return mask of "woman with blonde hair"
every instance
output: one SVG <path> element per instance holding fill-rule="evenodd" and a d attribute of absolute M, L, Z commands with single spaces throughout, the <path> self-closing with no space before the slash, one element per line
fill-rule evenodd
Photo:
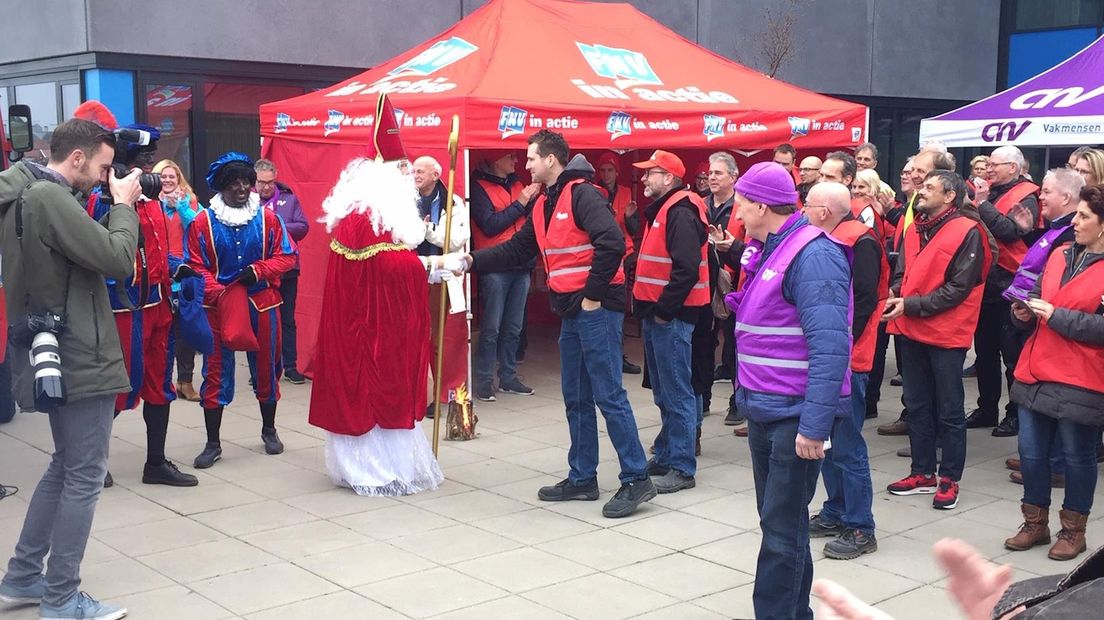
<path fill-rule="evenodd" d="M 1077 161 L 1075 168 L 1081 174 L 1085 181 L 1085 186 L 1104 184 L 1104 151 L 1097 149 L 1090 149 L 1081 154 Z"/>
<path fill-rule="evenodd" d="M 153 173 L 160 175 L 162 186 L 160 197 L 168 230 L 169 254 L 177 258 L 183 259 L 184 251 L 184 236 L 188 227 L 202 207 L 198 202 L 194 191 L 185 177 L 179 165 L 171 160 L 165 159 L 157 163 L 153 168 Z M 175 341 L 175 352 L 177 367 L 177 391 L 182 399 L 192 402 L 199 402 L 200 398 L 193 385 L 195 351 L 180 334 L 178 326 Z M 173 282 L 173 291 L 178 292 L 180 284 Z"/>
<path fill-rule="evenodd" d="M 883 232 L 883 223 L 886 211 L 893 206 L 895 193 L 891 187 L 883 183 L 874 169 L 863 169 L 856 174 L 852 187 L 852 213 L 870 228 L 877 228 L 879 233 Z"/>

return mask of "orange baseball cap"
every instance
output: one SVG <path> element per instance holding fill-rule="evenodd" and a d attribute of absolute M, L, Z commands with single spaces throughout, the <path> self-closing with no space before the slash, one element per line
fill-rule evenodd
<path fill-rule="evenodd" d="M 637 168 L 642 169 L 661 168 L 680 178 L 684 178 L 686 170 L 684 165 L 680 158 L 672 153 L 661 150 L 656 150 L 648 160 L 631 164 Z"/>

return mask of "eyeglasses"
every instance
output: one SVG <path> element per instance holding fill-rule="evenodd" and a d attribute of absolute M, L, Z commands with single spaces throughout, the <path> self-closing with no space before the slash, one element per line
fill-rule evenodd
<path fill-rule="evenodd" d="M 258 187 L 266 187 L 275 185 L 276 181 L 275 180 L 269 181 L 262 181 L 258 180 L 256 183 L 257 188 Z"/>
<path fill-rule="evenodd" d="M 987 168 L 994 168 L 1001 165 L 1013 164 L 1016 162 L 994 162 L 990 161 L 985 164 Z"/>
<path fill-rule="evenodd" d="M 662 169 L 658 168 L 650 168 L 645 174 L 645 176 L 648 176 L 654 173 L 667 174 L 668 174 L 668 172 Z"/>
<path fill-rule="evenodd" d="M 798 169 L 802 172 L 819 172 L 819 168 L 815 167 L 801 167 Z"/>

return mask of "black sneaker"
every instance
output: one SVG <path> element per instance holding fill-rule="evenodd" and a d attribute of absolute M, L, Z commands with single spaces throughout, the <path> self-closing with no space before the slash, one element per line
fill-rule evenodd
<path fill-rule="evenodd" d="M 484 384 L 480 384 L 476 386 L 475 395 L 478 400 L 488 402 L 493 402 L 497 400 L 494 391 L 493 383 L 486 383 Z"/>
<path fill-rule="evenodd" d="M 603 506 L 602 515 L 608 518 L 622 518 L 633 514 L 641 503 L 651 500 L 656 496 L 657 490 L 649 477 L 644 479 L 633 481 L 623 484 L 614 496 Z"/>
<path fill-rule="evenodd" d="M 633 374 L 633 375 L 642 373 L 642 368 L 628 360 L 627 356 L 623 356 L 623 369 L 622 367 L 623 374 Z"/>
<path fill-rule="evenodd" d="M 973 377 L 977 376 L 976 368 L 976 364 L 971 364 L 971 365 L 963 369 L 962 375 L 964 378 Z"/>
<path fill-rule="evenodd" d="M 978 408 L 969 413 L 966 418 L 966 429 L 987 428 L 996 427 L 998 423 L 998 416 L 996 412 L 987 412 Z"/>
<path fill-rule="evenodd" d="M 809 534 L 810 538 L 835 537 L 840 535 L 844 529 L 841 523 L 832 523 L 821 517 L 821 515 L 817 514 L 809 520 Z"/>
<path fill-rule="evenodd" d="M 166 460 L 162 463 L 154 466 L 147 464 L 144 467 L 142 482 L 144 484 L 157 484 L 180 487 L 192 487 L 198 485 L 198 477 L 181 472 L 175 464 L 170 461 Z"/>
<path fill-rule="evenodd" d="M 279 438 L 275 428 L 269 429 L 262 428 L 261 436 L 265 448 L 265 452 L 270 455 L 276 455 L 281 454 L 284 450 L 284 446 L 282 442 Z"/>
<path fill-rule="evenodd" d="M 222 451 L 220 442 L 207 442 L 201 454 L 196 457 L 193 464 L 196 469 L 203 469 L 210 468 L 216 462 L 221 459 Z"/>
<path fill-rule="evenodd" d="M 695 488 L 697 482 L 693 476 L 688 476 L 679 471 L 671 468 L 667 473 L 652 480 L 657 493 L 662 494 L 673 493 L 685 489 Z"/>
<path fill-rule="evenodd" d="M 903 387 L 903 380 L 900 374 L 898 374 L 890 378 L 890 385 L 896 387 Z"/>
<path fill-rule="evenodd" d="M 1004 418 L 991 433 L 993 437 L 1013 437 L 1018 435 L 1019 428 L 1018 415 L 1006 414 Z"/>
<path fill-rule="evenodd" d="M 289 369 L 284 372 L 284 379 L 290 383 L 298 385 L 304 384 L 306 381 L 306 377 L 300 373 L 295 369 Z"/>
<path fill-rule="evenodd" d="M 670 468 L 662 465 L 657 462 L 656 459 L 652 458 L 647 462 L 646 471 L 649 477 L 656 476 L 665 476 L 670 470 Z M 654 452 L 654 445 L 653 450 Z"/>
<path fill-rule="evenodd" d="M 555 485 L 542 487 L 538 490 L 538 498 L 543 501 L 561 501 L 578 500 L 593 501 L 598 499 L 600 492 L 596 481 L 592 481 L 588 484 L 584 485 L 575 485 L 571 483 L 569 479 L 564 479 Z"/>
<path fill-rule="evenodd" d="M 860 557 L 859 556 L 877 551 L 877 542 L 874 535 L 867 535 L 858 530 L 849 529 L 840 534 L 837 538 L 826 543 L 823 550 L 826 557 L 839 560 L 848 560 Z"/>
<path fill-rule="evenodd" d="M 501 382 L 499 386 L 499 392 L 523 395 L 533 395 L 534 391 L 531 387 L 527 386 L 516 378 L 509 381 Z"/>
<path fill-rule="evenodd" d="M 113 487 L 114 483 L 113 478 L 109 470 L 105 475 L 103 486 L 103 488 L 109 488 Z"/>
<path fill-rule="evenodd" d="M 746 421 L 744 416 L 739 411 L 735 403 L 730 400 L 728 412 L 724 421 L 724 425 L 729 426 L 737 426 L 744 423 Z"/>

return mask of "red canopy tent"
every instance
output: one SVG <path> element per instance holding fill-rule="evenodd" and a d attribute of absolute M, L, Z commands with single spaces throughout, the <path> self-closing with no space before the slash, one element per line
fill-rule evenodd
<path fill-rule="evenodd" d="M 373 115 L 377 92 L 390 93 L 409 155 L 431 155 L 447 167 L 445 148 L 452 114 L 461 117 L 460 147 L 466 150 L 486 148 L 525 148 L 527 136 L 544 127 L 563 133 L 573 149 L 693 149 L 753 151 L 788 142 L 805 151 L 856 145 L 865 140 L 868 118 L 867 107 L 814 93 L 758 73 L 688 41 L 628 4 L 587 3 L 568 0 L 492 0 L 445 32 L 380 65 L 332 87 L 260 107 L 263 154 L 278 163 L 281 178 L 295 188 L 311 218 L 319 216 L 321 202 L 347 161 L 363 153 L 375 121 Z M 327 244 L 324 233 L 315 230 L 301 246 L 303 276 L 299 291 L 300 356 L 309 360 L 315 338 Z M 466 168 L 463 160 L 457 170 L 458 191 L 462 196 Z"/>

